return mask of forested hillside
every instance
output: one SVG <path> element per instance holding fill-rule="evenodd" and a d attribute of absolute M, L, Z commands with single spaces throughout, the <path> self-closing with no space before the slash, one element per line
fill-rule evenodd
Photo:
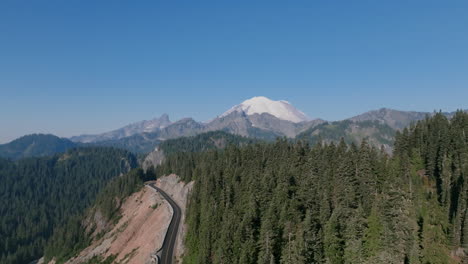
<path fill-rule="evenodd" d="M 33 134 L 18 138 L 7 144 L 0 145 L 0 157 L 16 160 L 18 159 L 30 157 L 36 157 L 52 155 L 59 153 L 62 153 L 72 148 L 77 147 L 77 144 L 67 139 L 48 134 L 49 135 L 41 134 Z"/>
<path fill-rule="evenodd" d="M 121 216 L 120 209 L 126 198 L 143 187 L 144 181 L 153 180 L 157 177 L 151 169 L 145 173 L 141 168 L 134 169 L 120 177 L 112 179 L 98 194 L 93 204 L 84 211 L 79 212 L 67 221 L 58 226 L 48 241 L 45 250 L 45 262 L 54 259 L 55 263 L 62 263 L 72 257 L 81 250 L 88 246 L 95 238 L 100 236 L 109 231 Z M 97 231 L 96 220 L 100 222 L 99 225 L 104 229 Z"/>
<path fill-rule="evenodd" d="M 159 148 L 164 151 L 165 155 L 171 155 L 175 153 L 184 152 L 200 152 L 215 149 L 222 149 L 230 145 L 242 146 L 256 142 L 258 140 L 245 137 L 228 133 L 223 131 L 213 131 L 190 137 L 183 137 L 175 139 L 170 139 L 165 141 L 160 144 Z"/>
<path fill-rule="evenodd" d="M 181 153 L 173 155 L 157 170 L 159 174 L 178 173 L 185 181 L 196 180 L 190 203 L 187 222 L 189 227 L 186 243 L 188 250 L 184 263 L 334 263 L 458 263 L 467 262 L 468 232 L 467 198 L 468 164 L 468 114 L 459 112 L 450 121 L 440 113 L 397 134 L 395 154 L 392 158 L 384 152 L 371 146 L 364 140 L 359 146 L 346 144 L 343 140 L 338 144 L 318 144 L 312 147 L 305 143 L 291 143 L 280 139 L 276 143 L 250 145 L 242 148 L 230 147 L 222 151 L 213 151 L 202 153 Z"/>
<path fill-rule="evenodd" d="M 223 131 L 212 131 L 189 137 L 182 137 L 174 139 L 170 139 L 162 142 L 156 150 L 147 155 L 142 163 L 142 167 L 145 169 L 159 165 L 165 158 L 167 156 L 182 152 L 199 152 L 216 149 L 222 149 L 230 145 L 243 146 L 260 141 L 257 139 L 253 139 L 231 134 Z"/>
<path fill-rule="evenodd" d="M 343 120 L 345 121 L 327 122 L 311 128 L 297 135 L 296 140 L 304 140 L 313 145 L 320 142 L 327 143 L 333 142 L 338 143 L 342 138 L 348 144 L 354 143 L 359 145 L 365 138 L 370 145 L 380 148 L 382 145 L 387 152 L 391 152 L 393 145 L 396 130 L 384 123 L 381 123 L 377 121 L 359 121 Z"/>
<path fill-rule="evenodd" d="M 126 151 L 108 148 L 85 148 L 71 150 L 63 154 L 50 157 L 25 159 L 15 162 L 0 159 L 0 263 L 26 263 L 42 256 L 45 244 L 54 231 L 54 228 L 68 221 L 70 217 L 82 211 L 94 201 L 97 193 L 113 178 L 127 172 L 136 166 L 136 158 L 130 153 Z M 76 242 L 72 240 L 68 243 Z"/>
<path fill-rule="evenodd" d="M 88 143 L 85 145 L 96 146 L 102 146 L 118 148 L 129 150 L 133 153 L 148 153 L 152 151 L 157 146 L 161 143 L 161 141 L 157 133 L 140 133 L 142 134 L 137 134 L 127 137 L 122 138 L 117 140 L 110 140 L 102 141 L 94 143 Z"/>

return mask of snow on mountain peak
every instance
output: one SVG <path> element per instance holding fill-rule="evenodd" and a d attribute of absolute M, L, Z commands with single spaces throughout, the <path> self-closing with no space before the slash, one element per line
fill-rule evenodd
<path fill-rule="evenodd" d="M 309 118 L 302 112 L 297 109 L 288 102 L 283 100 L 278 101 L 274 101 L 270 99 L 263 96 L 257 96 L 259 97 L 254 97 L 245 101 L 240 104 L 233 107 L 229 110 L 221 115 L 220 117 L 226 116 L 234 112 L 243 112 L 249 115 L 267 113 L 276 117 L 283 120 L 291 121 L 296 123 L 309 120 Z"/>

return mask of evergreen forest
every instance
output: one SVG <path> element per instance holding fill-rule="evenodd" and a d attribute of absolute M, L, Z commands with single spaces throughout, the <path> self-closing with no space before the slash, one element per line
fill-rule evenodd
<path fill-rule="evenodd" d="M 72 149 L 63 154 L 49 157 L 33 158 L 24 159 L 14 162 L 0 158 L 0 263 L 28 263 L 43 256 L 45 246 L 57 227 L 67 222 L 93 203 L 98 192 L 112 179 L 124 173 L 137 166 L 135 156 L 127 151 L 109 148 L 94 148 Z"/>
<path fill-rule="evenodd" d="M 468 254 L 468 214 L 467 210 L 468 174 L 468 113 L 457 112 L 451 120 L 441 114 L 437 114 L 397 133 L 394 152 L 390 157 L 385 151 L 373 147 L 364 140 L 359 146 L 342 141 L 336 144 L 319 143 L 312 146 L 300 141 L 292 143 L 280 138 L 273 144 L 261 143 L 240 147 L 232 146 L 222 150 L 199 153 L 177 153 L 167 158 L 166 162 L 157 168 L 158 175 L 176 173 L 186 181 L 195 180 L 195 185 L 189 204 L 187 224 L 189 228 L 186 240 L 187 252 L 183 263 L 257 263 L 261 264 L 282 263 L 298 264 L 305 263 L 417 263 L 421 264 L 450 263 L 468 263 L 461 256 Z"/>

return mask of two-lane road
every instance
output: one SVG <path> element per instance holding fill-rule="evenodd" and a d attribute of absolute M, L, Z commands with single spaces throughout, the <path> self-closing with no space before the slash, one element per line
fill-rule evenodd
<path fill-rule="evenodd" d="M 156 187 L 154 183 L 152 183 L 147 185 L 151 186 L 150 187 L 158 191 L 169 203 L 173 209 L 173 216 L 168 228 L 163 244 L 160 250 L 161 253 L 160 258 L 161 264 L 172 264 L 174 257 L 174 250 L 181 218 L 181 210 L 179 206 L 173 201 L 171 197 L 162 190 L 160 188 Z"/>

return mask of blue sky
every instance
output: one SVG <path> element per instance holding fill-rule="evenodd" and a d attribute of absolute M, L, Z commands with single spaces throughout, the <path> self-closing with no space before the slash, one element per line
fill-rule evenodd
<path fill-rule="evenodd" d="M 369 110 L 384 107 L 406 110 L 429 111 L 439 109 L 450 111 L 468 106 L 468 1 L 172 1 L 124 1 L 46 0 L 40 1 L 6 0 L 0 2 L 0 142 L 6 142 L 24 134 L 39 132 L 66 136 L 107 131 L 130 123 L 168 113 L 173 120 L 189 116 L 201 121 L 207 120 L 248 98 L 261 95 L 277 100 L 287 100 L 311 117 L 338 120 Z"/>

